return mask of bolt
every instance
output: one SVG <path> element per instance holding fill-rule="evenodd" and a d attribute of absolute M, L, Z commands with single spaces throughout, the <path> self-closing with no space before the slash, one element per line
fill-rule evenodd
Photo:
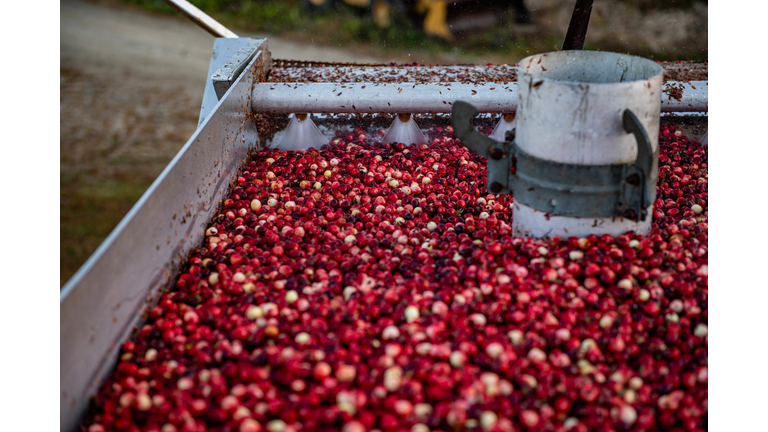
<path fill-rule="evenodd" d="M 631 209 L 628 209 L 623 212 L 623 217 L 628 218 L 626 219 L 636 220 L 637 218 L 637 212 L 633 209 L 629 208 Z"/>
<path fill-rule="evenodd" d="M 493 182 L 490 186 L 490 190 L 495 194 L 496 193 L 498 193 L 503 189 L 503 185 L 497 182 Z"/>
<path fill-rule="evenodd" d="M 628 175 L 625 181 L 631 185 L 635 186 L 639 185 L 640 181 L 640 176 L 636 173 L 635 173 Z"/>

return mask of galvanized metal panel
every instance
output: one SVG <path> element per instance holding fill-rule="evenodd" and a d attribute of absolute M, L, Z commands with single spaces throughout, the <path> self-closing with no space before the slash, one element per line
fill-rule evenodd
<path fill-rule="evenodd" d="M 224 64 L 251 40 L 250 38 L 216 38 L 214 42 L 206 82 L 198 124 L 198 128 L 202 125 L 204 121 L 210 114 L 219 101 L 218 97 L 211 78 Z"/>
<path fill-rule="evenodd" d="M 254 39 L 248 41 L 236 54 L 228 59 L 210 78 L 213 82 L 213 86 L 219 99 L 223 96 L 233 83 L 255 56 L 259 56 L 260 52 L 265 54 L 268 58 L 268 49 L 266 39 Z M 271 61 L 267 62 L 271 67 Z"/>
<path fill-rule="evenodd" d="M 262 72 L 261 58 L 255 58 L 200 127 L 115 229 L 61 291 L 60 302 L 60 396 L 61 431 L 69 431 L 76 428 L 86 408 L 88 398 L 94 394 L 100 382 L 114 366 L 120 345 L 140 321 L 142 311 L 153 304 L 162 290 L 173 279 L 188 251 L 201 244 L 206 226 L 235 176 L 249 149 L 258 143 L 256 128 L 249 118 L 251 90 L 255 75 Z"/>

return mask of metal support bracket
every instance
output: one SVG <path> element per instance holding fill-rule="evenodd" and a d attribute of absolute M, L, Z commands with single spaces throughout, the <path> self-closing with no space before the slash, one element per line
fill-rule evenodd
<path fill-rule="evenodd" d="M 261 62 L 263 67 L 267 69 L 271 68 L 271 58 L 267 48 L 265 39 L 252 39 L 211 76 L 211 80 L 213 84 L 218 99 L 221 99 L 227 91 L 237 79 L 254 57 L 263 57 Z"/>
<path fill-rule="evenodd" d="M 457 100 L 452 107 L 452 122 L 455 133 L 466 147 L 487 159 L 487 187 L 490 192 L 496 194 L 515 194 L 515 200 L 535 209 L 549 214 L 576 217 L 603 217 L 620 216 L 636 221 L 647 218 L 647 208 L 655 198 L 655 189 L 658 167 L 658 150 L 653 152 L 648 136 L 638 119 L 629 110 L 625 110 L 623 117 L 624 130 L 635 135 L 638 146 L 638 156 L 635 162 L 626 164 L 584 165 L 555 162 L 534 156 L 519 148 L 515 143 L 515 130 L 507 132 L 505 143 L 500 143 L 475 130 L 469 121 L 479 112 L 474 106 Z"/>
<path fill-rule="evenodd" d="M 627 109 L 623 113 L 623 127 L 626 132 L 634 134 L 637 144 L 637 158 L 633 164 L 624 164 L 625 170 L 622 176 L 623 181 L 621 181 L 622 189 L 621 198 L 617 205 L 617 213 L 629 219 L 636 220 L 645 220 L 647 216 L 647 208 L 655 199 L 656 192 L 655 187 L 658 176 L 658 162 L 659 150 L 653 151 L 647 132 L 638 119 L 631 110 Z"/>

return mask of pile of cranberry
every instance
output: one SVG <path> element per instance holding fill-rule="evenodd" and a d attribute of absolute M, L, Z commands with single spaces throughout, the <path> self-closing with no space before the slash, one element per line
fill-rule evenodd
<path fill-rule="evenodd" d="M 361 130 L 342 131 L 323 149 L 301 152 L 262 150 L 248 163 L 220 213 L 206 230 L 204 244 L 192 253 L 174 287 L 164 295 L 134 339 L 123 344 L 117 368 L 96 394 L 87 432 L 298 431 L 553 431 L 706 430 L 708 405 L 707 148 L 664 125 L 660 134 L 660 167 L 653 228 L 649 235 L 625 234 L 537 240 L 512 236 L 512 196 L 487 194 L 485 161 L 462 146 L 447 127 L 431 130 L 429 146 L 382 145 Z"/>

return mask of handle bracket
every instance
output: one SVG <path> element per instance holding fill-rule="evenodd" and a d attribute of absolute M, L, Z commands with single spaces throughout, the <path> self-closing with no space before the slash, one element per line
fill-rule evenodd
<path fill-rule="evenodd" d="M 556 162 L 537 157 L 519 148 L 515 142 L 515 130 L 507 132 L 505 143 L 500 143 L 475 130 L 470 121 L 478 112 L 476 108 L 465 102 L 455 101 L 452 110 L 452 122 L 455 134 L 466 147 L 487 159 L 487 187 L 490 192 L 496 194 L 515 194 L 515 200 L 535 209 L 553 215 L 577 217 L 622 217 L 635 221 L 646 220 L 647 208 L 655 198 L 655 189 L 658 167 L 658 150 L 654 152 L 645 130 L 635 115 L 629 110 L 625 110 L 622 121 L 624 130 L 635 135 L 638 143 L 638 154 L 635 162 L 623 164 L 584 165 Z"/>

